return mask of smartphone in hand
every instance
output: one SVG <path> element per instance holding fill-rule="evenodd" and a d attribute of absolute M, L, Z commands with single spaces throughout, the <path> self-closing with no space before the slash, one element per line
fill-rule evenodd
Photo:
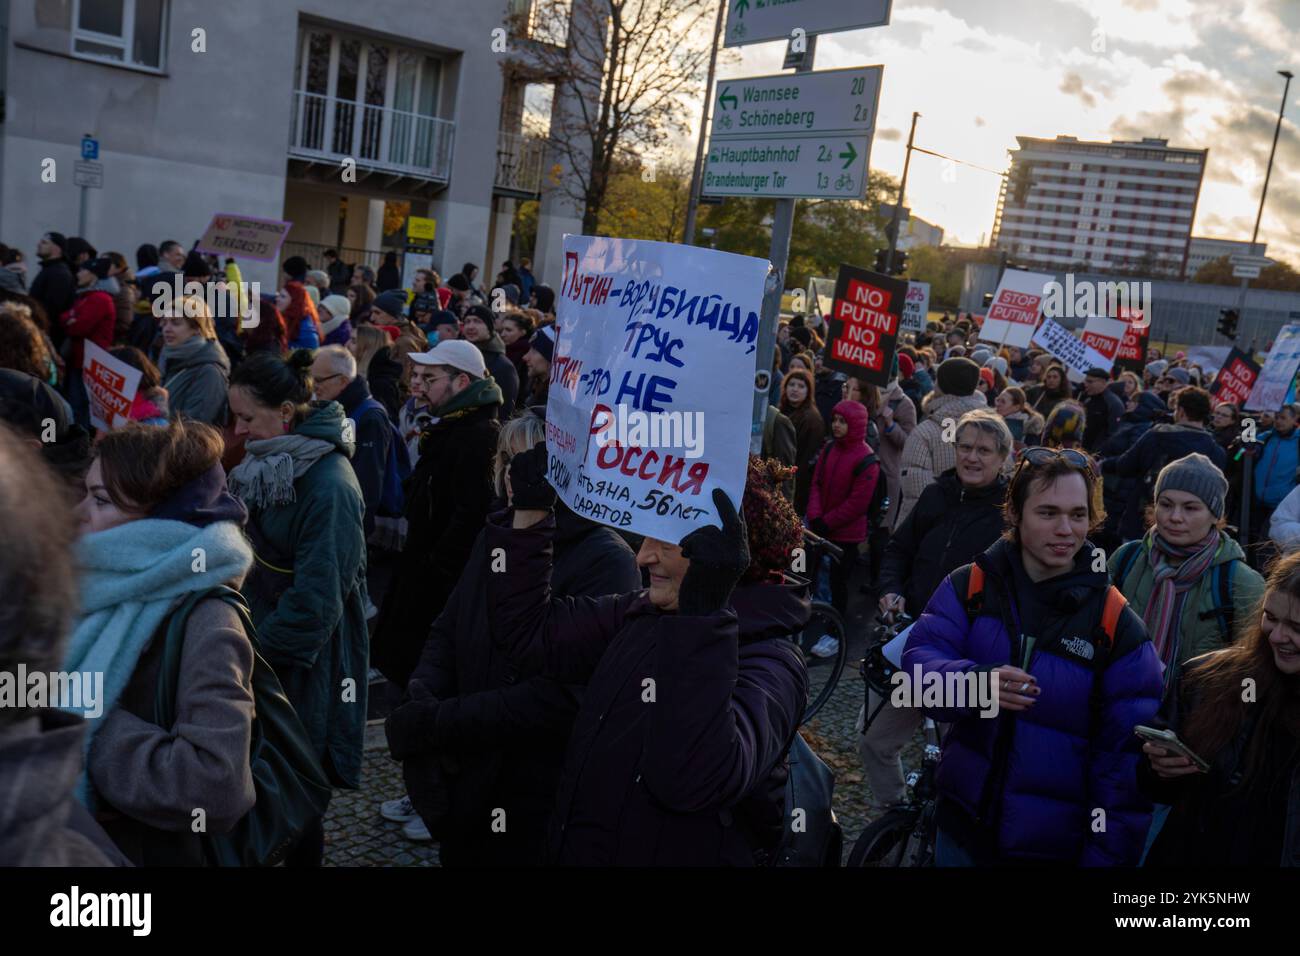
<path fill-rule="evenodd" d="M 1211 765 L 1179 739 L 1173 731 L 1138 724 L 1134 729 L 1135 736 L 1164 748 L 1170 752 L 1188 758 L 1201 772 L 1208 772 Z"/>

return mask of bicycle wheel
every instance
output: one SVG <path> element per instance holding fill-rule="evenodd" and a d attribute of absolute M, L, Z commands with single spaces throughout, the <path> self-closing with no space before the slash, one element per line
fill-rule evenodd
<path fill-rule="evenodd" d="M 847 867 L 898 867 L 904 865 L 904 857 L 912 835 L 920 818 L 920 807 L 905 806 L 891 809 L 865 829 L 855 843 L 847 863 Z"/>
<path fill-rule="evenodd" d="M 839 614 L 831 605 L 821 602 L 812 602 L 809 621 L 802 633 L 800 643 L 806 657 L 809 682 L 809 704 L 802 717 L 801 723 L 806 723 L 822 709 L 831 697 L 846 665 L 848 653 L 848 644 L 843 621 Z M 824 659 L 811 655 L 811 649 L 824 635 L 834 638 L 838 645 L 833 655 Z"/>

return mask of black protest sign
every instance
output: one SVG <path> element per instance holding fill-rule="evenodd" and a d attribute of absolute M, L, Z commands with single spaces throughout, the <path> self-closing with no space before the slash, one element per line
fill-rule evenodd
<path fill-rule="evenodd" d="M 823 359 L 824 366 L 878 386 L 886 386 L 890 380 L 900 327 L 908 291 L 907 281 L 847 265 L 840 266 L 829 322 L 829 336 Z"/>

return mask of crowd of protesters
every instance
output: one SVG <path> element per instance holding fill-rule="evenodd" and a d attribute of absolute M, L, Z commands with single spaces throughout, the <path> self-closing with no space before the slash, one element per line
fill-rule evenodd
<path fill-rule="evenodd" d="M 779 326 L 762 455 L 751 457 L 741 501 L 714 493 L 720 521 L 672 543 L 616 531 L 569 511 L 546 480 L 545 413 L 556 338 L 555 293 L 521 259 L 485 283 L 472 262 L 448 278 L 421 268 L 407 289 L 393 253 L 375 271 L 327 252 L 318 263 L 286 258 L 279 290 L 251 299 L 234 260 L 223 263 L 169 240 L 122 255 L 52 231 L 39 239 L 35 275 L 17 250 L 0 249 L 0 514 L 10 544 L 0 558 L 0 659 L 6 669 L 103 675 L 98 713 L 48 706 L 0 706 L 0 864 L 213 864 L 232 843 L 247 857 L 268 825 L 282 830 L 273 862 L 320 865 L 330 789 L 359 789 L 370 687 L 386 680 L 401 696 L 384 723 L 391 757 L 401 762 L 407 794 L 374 808 L 413 841 L 439 840 L 444 865 L 751 865 L 781 858 L 792 750 L 816 661 L 842 653 L 835 634 L 805 634 L 819 587 L 855 630 L 859 612 L 908 621 L 901 666 L 922 675 L 981 674 L 997 683 L 996 718 L 950 700 L 920 709 L 868 698 L 856 740 L 872 805 L 882 810 L 906 797 L 900 754 L 927 715 L 943 725 L 935 861 L 941 865 L 1300 864 L 1300 409 L 1254 416 L 1214 399 L 1212 375 L 1152 349 L 1141 372 L 1075 374 L 1046 352 L 983 344 L 972 318 L 941 319 L 900 347 L 883 385 L 827 367 L 824 321 L 799 314 Z M 128 421 L 96 422 L 81 369 L 87 341 L 142 373 Z M 1138 724 L 1173 730 L 1206 764 L 1133 735 Z M 796 575 L 795 555 L 820 538 L 843 556 Z M 275 721 L 273 700 L 287 700 L 292 725 Z"/>

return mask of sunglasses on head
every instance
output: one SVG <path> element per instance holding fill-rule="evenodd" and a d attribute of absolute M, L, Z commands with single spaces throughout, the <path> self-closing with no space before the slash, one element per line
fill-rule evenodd
<path fill-rule="evenodd" d="M 1041 446 L 1032 446 L 1024 449 L 1021 455 L 1021 461 L 1026 462 L 1033 467 L 1043 466 L 1057 459 L 1062 459 L 1071 466 L 1082 469 L 1096 477 L 1097 471 L 1095 463 L 1089 455 L 1074 449 L 1053 449 Z"/>

